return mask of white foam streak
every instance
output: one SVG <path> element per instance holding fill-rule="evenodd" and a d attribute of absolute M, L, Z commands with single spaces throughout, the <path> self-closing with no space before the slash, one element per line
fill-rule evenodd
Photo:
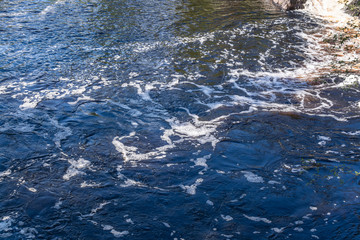
<path fill-rule="evenodd" d="M 201 144 L 211 143 L 211 145 L 215 148 L 216 144 L 220 141 L 212 134 L 216 131 L 217 125 L 210 122 L 200 121 L 195 119 L 194 123 L 188 122 L 184 122 L 182 123 L 175 119 L 168 119 L 168 121 L 172 128 L 174 134 L 175 134 L 186 140 L 193 140 L 197 141 Z"/>
<path fill-rule="evenodd" d="M 50 119 L 50 121 L 59 131 L 56 132 L 54 136 L 53 140 L 57 147 L 61 147 L 61 141 L 67 138 L 67 137 L 72 135 L 72 132 L 70 128 L 62 125 L 56 120 L 54 119 Z"/>
<path fill-rule="evenodd" d="M 40 12 L 40 16 L 43 16 L 49 13 L 54 13 L 56 9 L 57 6 L 61 4 L 63 4 L 67 1 L 65 0 L 58 0 L 54 3 L 53 3 L 45 8 L 45 9 Z"/>
<path fill-rule="evenodd" d="M 196 194 L 196 190 L 199 185 L 204 181 L 202 180 L 204 179 L 200 178 L 196 180 L 194 184 L 190 185 L 182 185 L 181 183 L 180 187 L 187 193 L 191 195 L 195 195 Z"/>
<path fill-rule="evenodd" d="M 158 158 L 156 159 L 162 158 L 166 156 L 166 151 L 175 147 L 175 145 L 173 144 L 168 144 L 157 148 L 150 152 L 144 153 L 138 153 L 139 151 L 137 147 L 133 146 L 128 146 L 123 143 L 122 144 L 122 140 L 129 137 L 133 137 L 135 133 L 131 133 L 130 135 L 121 137 L 115 137 L 112 142 L 118 152 L 122 153 L 125 162 L 131 162 L 145 160 L 151 158 Z"/>
<path fill-rule="evenodd" d="M 170 125 L 171 129 L 160 129 L 164 132 L 160 137 L 166 144 L 146 152 L 142 153 L 143 149 L 138 149 L 135 145 L 126 145 L 124 142 L 130 139 L 137 139 L 137 132 L 131 132 L 129 135 L 120 137 L 118 136 L 113 139 L 112 143 L 118 152 L 122 153 L 124 162 L 130 162 L 134 164 L 138 161 L 141 161 L 149 159 L 158 159 L 165 158 L 168 150 L 175 148 L 179 144 L 185 141 L 197 142 L 202 145 L 209 144 L 214 148 L 220 139 L 216 137 L 214 133 L 216 132 L 218 126 L 226 116 L 209 121 L 201 121 L 198 116 L 189 112 L 189 110 L 184 108 L 187 113 L 193 120 L 186 122 L 182 122 L 175 118 L 163 118 Z M 171 138 L 175 136 L 181 139 L 173 142 Z"/>
<path fill-rule="evenodd" d="M 117 231 L 114 229 L 113 228 L 110 232 L 117 238 L 119 238 L 129 234 L 129 231 L 120 231 L 122 232 Z"/>
<path fill-rule="evenodd" d="M 71 105 L 75 105 L 81 101 L 94 101 L 94 99 L 88 96 L 80 96 L 82 97 L 78 97 L 76 101 L 72 102 L 67 102 Z"/>
<path fill-rule="evenodd" d="M 233 219 L 234 218 L 228 215 L 226 215 L 226 216 L 221 214 L 222 219 L 226 221 L 232 221 Z"/>
<path fill-rule="evenodd" d="M 243 216 L 252 221 L 258 222 L 262 222 L 270 224 L 271 222 L 272 224 L 272 221 L 265 218 L 257 217 L 253 216 L 249 216 L 245 214 L 243 214 Z"/>
<path fill-rule="evenodd" d="M 247 171 L 243 171 L 241 172 L 245 175 L 244 176 L 247 180 L 248 181 L 254 183 L 262 183 L 264 182 L 263 178 L 251 172 Z"/>
<path fill-rule="evenodd" d="M 68 160 L 68 161 L 71 165 L 67 170 L 65 175 L 63 177 L 64 180 L 68 180 L 73 177 L 77 175 L 85 175 L 85 173 L 79 170 L 81 169 L 85 169 L 90 167 L 90 161 L 81 158 L 78 160 L 77 161 L 72 159 Z"/>
<path fill-rule="evenodd" d="M 354 136 L 360 135 L 360 131 L 356 131 L 352 132 L 341 132 L 347 135 Z"/>
<path fill-rule="evenodd" d="M 9 168 L 8 170 L 1 172 L 0 173 L 0 178 L 3 178 L 9 176 L 12 172 Z"/>
<path fill-rule="evenodd" d="M 281 227 L 283 228 L 274 228 L 270 229 L 277 233 L 282 233 L 284 231 L 285 227 Z"/>
<path fill-rule="evenodd" d="M 108 231 L 110 231 L 113 235 L 114 237 L 119 238 L 129 234 L 129 232 L 127 231 L 122 231 L 120 232 L 114 229 L 114 227 L 110 225 L 102 225 L 103 229 L 103 230 Z"/>
<path fill-rule="evenodd" d="M 98 211 L 103 209 L 104 207 L 105 206 L 111 203 L 109 201 L 105 201 L 105 202 L 100 203 L 98 207 L 92 209 L 90 213 L 86 215 L 83 216 L 85 217 L 94 216 Z"/>
<path fill-rule="evenodd" d="M 22 101 L 24 102 L 18 107 L 22 110 L 32 109 L 36 107 L 41 101 L 46 100 L 58 99 L 62 99 L 69 96 L 78 96 L 77 100 L 73 102 L 68 103 L 73 105 L 77 103 L 82 100 L 93 100 L 91 97 L 83 95 L 86 91 L 86 85 L 89 82 L 83 83 L 77 82 L 80 84 L 85 84 L 83 85 L 76 85 L 69 79 L 63 78 L 58 79 L 64 82 L 67 83 L 63 88 L 45 89 L 35 92 L 27 90 L 26 87 L 31 86 L 34 82 L 28 83 L 20 83 L 17 87 L 18 90 L 21 90 L 21 93 L 15 94 L 11 97 L 16 98 L 21 96 L 25 96 Z"/>
<path fill-rule="evenodd" d="M 210 153 L 209 155 L 203 156 L 205 157 L 198 158 L 195 160 L 194 161 L 195 166 L 200 166 L 204 167 L 204 170 L 207 170 L 208 169 L 207 160 L 210 159 L 211 155 Z"/>

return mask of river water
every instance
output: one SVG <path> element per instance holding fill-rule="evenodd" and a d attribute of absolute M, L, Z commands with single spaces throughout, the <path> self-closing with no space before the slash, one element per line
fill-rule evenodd
<path fill-rule="evenodd" d="M 330 71 L 334 59 L 323 50 L 319 41 L 325 33 L 336 31 L 327 20 L 308 11 L 281 12 L 268 2 L 248 0 L 146 0 L 77 0 L 1 0 L 0 8 L 0 238 L 7 239 L 239 239 L 359 239 L 359 194 L 360 150 L 360 77 L 354 73 Z"/>

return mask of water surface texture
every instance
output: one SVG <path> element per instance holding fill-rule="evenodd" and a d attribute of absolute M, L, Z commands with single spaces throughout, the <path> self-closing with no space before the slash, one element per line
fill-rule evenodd
<path fill-rule="evenodd" d="M 46 0 L 39 1 L 1 0 L 0 8 L 0 238 L 7 239 L 214 239 L 359 239 L 359 200 L 360 113 L 360 76 L 319 71 L 329 65 L 328 57 L 321 54 L 316 42 L 308 41 L 314 33 L 324 30 L 324 20 L 316 18 L 304 11 L 282 12 L 266 1 L 240 0 L 116 0 Z"/>

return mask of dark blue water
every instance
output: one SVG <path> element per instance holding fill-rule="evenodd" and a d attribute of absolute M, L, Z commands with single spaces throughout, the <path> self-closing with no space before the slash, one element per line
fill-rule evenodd
<path fill-rule="evenodd" d="M 9 239 L 227 239 L 359 239 L 359 191 L 360 123 L 359 118 L 360 98 L 356 75 L 329 73 L 321 73 L 319 69 L 327 64 L 325 56 L 314 54 L 314 43 L 309 43 L 306 37 L 323 29 L 322 23 L 303 12 L 282 13 L 265 1 L 205 0 L 174 1 L 170 0 L 130 0 L 114 1 L 100 0 L 16 1 L 2 0 L 0 7 L 0 238 Z"/>

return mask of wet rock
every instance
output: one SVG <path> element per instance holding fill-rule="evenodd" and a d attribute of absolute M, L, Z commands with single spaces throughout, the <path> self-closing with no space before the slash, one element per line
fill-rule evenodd
<path fill-rule="evenodd" d="M 304 8 L 304 3 L 305 5 L 306 0 L 272 0 L 275 4 L 276 5 L 283 10 L 287 11 L 290 10 L 300 9 Z"/>

